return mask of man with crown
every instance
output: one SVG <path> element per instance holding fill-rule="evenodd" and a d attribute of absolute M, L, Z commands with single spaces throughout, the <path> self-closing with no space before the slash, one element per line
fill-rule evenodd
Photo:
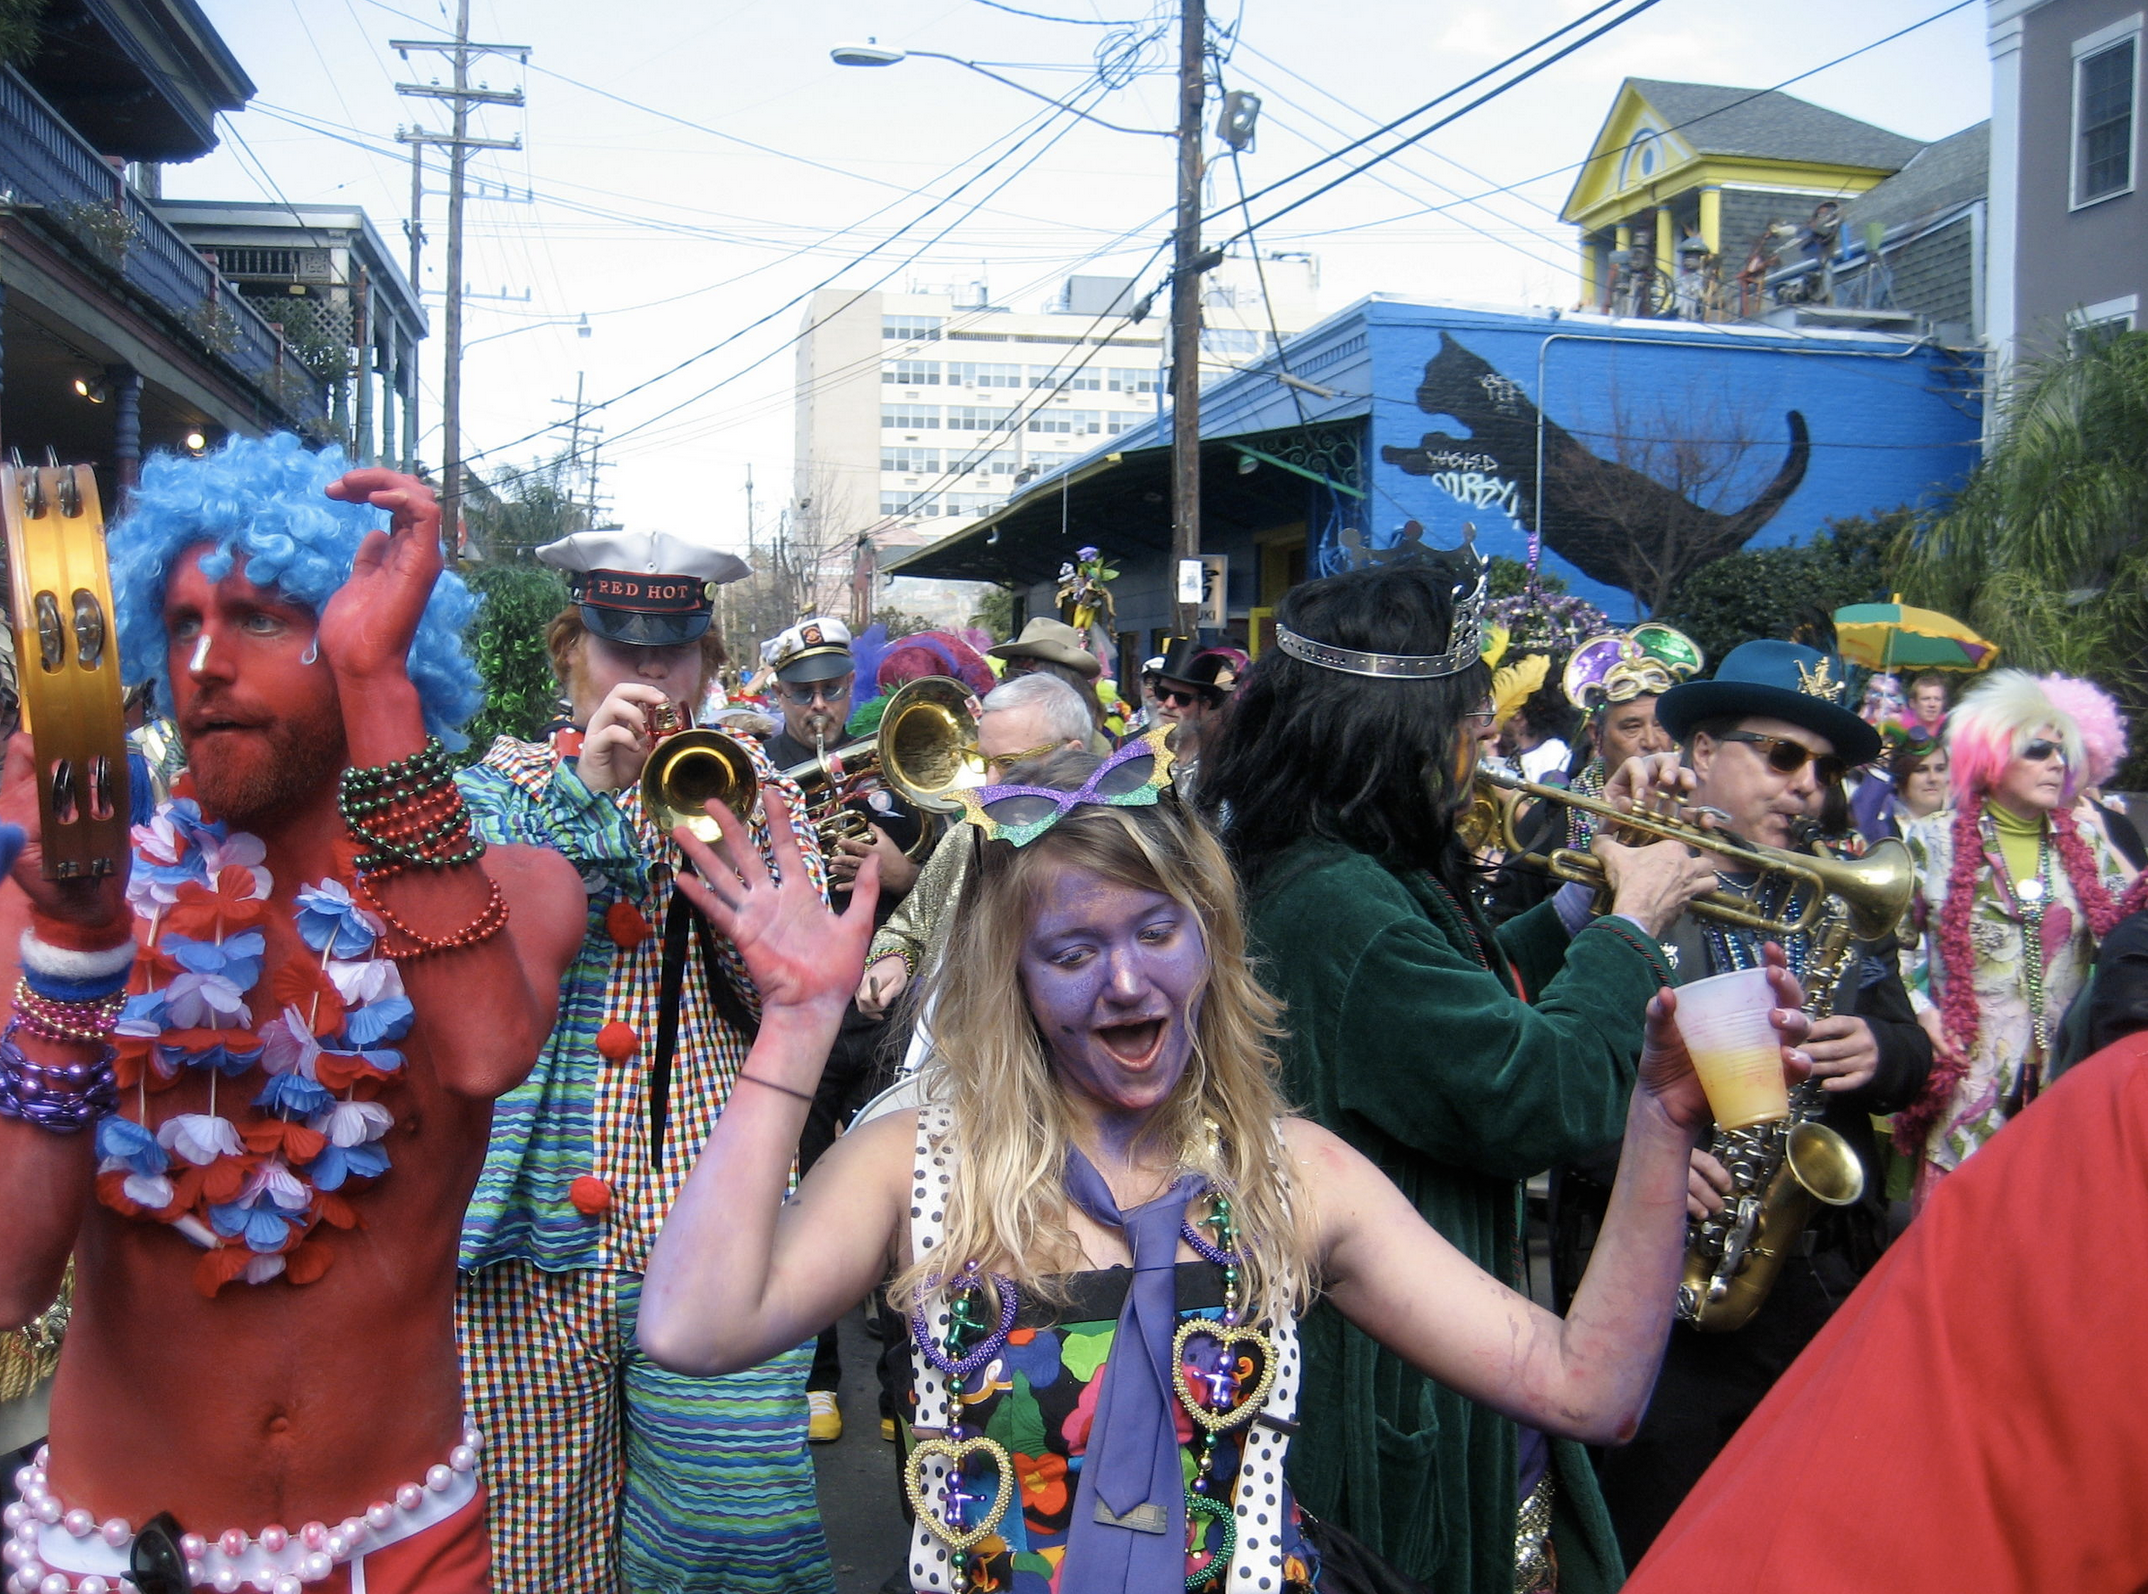
<path fill-rule="evenodd" d="M 493 1101 L 524 1077 L 548 1027 L 580 890 L 556 854 L 474 839 L 444 748 L 480 697 L 458 635 L 475 606 L 459 580 L 442 574 L 438 506 L 423 483 L 382 469 L 355 470 L 286 436 L 233 440 L 203 459 L 153 458 L 111 542 L 120 648 L 129 675 L 165 687 L 190 766 L 181 789 L 137 827 L 113 874 L 50 881 L 42 869 L 35 750 L 25 735 L 9 744 L 0 815 L 29 837 L 0 896 L 0 955 L 20 965 L 0 1050 L 0 1310 L 15 1324 L 44 1309 L 75 1258 L 74 1313 L 51 1402 L 50 1445 L 18 1476 L 5 1553 L 14 1594 L 179 1594 L 192 1587 L 325 1594 L 491 1589 L 479 1467 L 483 1438 L 465 1413 L 453 1327 L 455 1232 L 485 1153 Z"/>
<path fill-rule="evenodd" d="M 1832 994 L 1831 1015 L 1815 1019 L 1805 1048 L 1826 1107 L 1819 1120 L 1848 1140 L 1865 1166 L 1864 1196 L 1848 1207 L 1826 1210 L 1751 1322 L 1734 1332 L 1703 1332 L 1683 1323 L 1675 1328 L 1651 1408 L 1632 1444 L 1603 1454 L 1602 1483 L 1628 1566 L 1633 1564 L 1738 1426 L 1871 1266 L 1887 1242 L 1886 1201 L 1871 1121 L 1915 1099 L 1932 1067 L 1932 1049 L 1903 987 L 1894 937 L 1858 943 Z M 1802 844 L 1832 785 L 1880 751 L 1879 735 L 1842 702 L 1846 685 L 1839 660 L 1800 643 L 1754 640 L 1730 651 L 1712 679 L 1682 682 L 1661 694 L 1656 718 L 1681 751 L 1654 761 L 1686 788 L 1684 800 L 1738 839 L 1781 850 Z M 1765 942 L 1779 943 L 1801 982 L 1817 947 L 1815 932 L 1773 936 L 1697 918 L 1688 911 L 1661 935 L 1681 983 L 1760 964 Z M 1731 1179 L 1715 1157 L 1695 1153 L 1694 1212 L 1719 1210 Z M 1757 898 L 1762 884 L 1718 858 L 1720 888 Z M 1614 1150 L 1597 1168 L 1606 1185 L 1617 1164 Z M 1562 1277 L 1579 1277 L 1579 1261 L 1561 1261 Z M 1797 904 L 1776 896 L 1770 903 L 1789 911 Z"/>

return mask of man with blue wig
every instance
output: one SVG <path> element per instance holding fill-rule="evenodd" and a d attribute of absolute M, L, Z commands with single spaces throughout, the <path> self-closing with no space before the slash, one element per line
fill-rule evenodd
<path fill-rule="evenodd" d="M 473 600 L 441 567 L 438 506 L 422 482 L 278 438 L 235 439 L 203 459 L 155 458 L 110 542 L 122 656 L 130 675 L 159 681 L 187 753 L 187 775 L 134 835 L 116 875 L 53 881 L 41 869 L 36 749 L 20 734 L 8 746 L 0 816 L 29 834 L 0 898 L 0 956 L 20 963 L 0 1052 L 0 1321 L 22 1324 L 53 1298 L 72 1254 L 76 1302 L 51 1401 L 50 1445 L 17 1478 L 23 1499 L 8 1511 L 10 1590 L 176 1594 L 190 1587 L 475 1594 L 492 1586 L 478 1467 L 484 1438 L 465 1416 L 453 1324 L 456 1229 L 486 1150 L 493 1100 L 524 1077 L 550 1024 L 559 975 L 574 950 L 578 881 L 563 859 L 532 847 L 484 846 L 471 832 L 445 751 L 480 694 L 458 639 Z"/>

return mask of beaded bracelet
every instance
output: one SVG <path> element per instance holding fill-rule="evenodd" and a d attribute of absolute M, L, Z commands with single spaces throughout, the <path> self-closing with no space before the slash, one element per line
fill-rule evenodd
<path fill-rule="evenodd" d="M 88 1000 L 55 999 L 32 987 L 26 975 L 18 981 L 13 1000 L 15 1018 L 28 1032 L 53 1041 L 95 1044 L 108 1043 L 126 999 L 123 991 Z"/>
<path fill-rule="evenodd" d="M 379 916 L 389 927 L 413 943 L 411 947 L 391 947 L 381 944 L 382 955 L 399 962 L 479 944 L 502 931 L 509 920 L 507 905 L 496 881 L 488 880 L 490 896 L 487 906 L 469 925 L 442 937 L 429 937 L 410 927 L 378 900 L 369 888 L 371 883 L 400 870 L 388 869 L 360 875 L 355 892 L 362 905 Z"/>
<path fill-rule="evenodd" d="M 405 758 L 384 765 L 348 768 L 342 774 L 340 785 L 341 793 L 352 798 L 365 798 L 404 784 L 427 785 L 452 776 L 452 768 L 443 744 L 435 737 L 428 737 L 422 749 Z"/>
<path fill-rule="evenodd" d="M 29 1059 L 13 1041 L 20 1019 L 15 1019 L 0 1034 L 0 1117 L 15 1119 L 54 1134 L 77 1134 L 118 1109 L 118 1093 L 114 1067 L 117 1051 L 108 1044 L 96 1063 L 42 1064 Z"/>

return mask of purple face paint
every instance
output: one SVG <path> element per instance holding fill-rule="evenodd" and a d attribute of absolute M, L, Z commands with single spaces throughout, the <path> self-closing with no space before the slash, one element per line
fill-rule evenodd
<path fill-rule="evenodd" d="M 1194 913 L 1166 894 L 1125 885 L 1064 865 L 1041 879 L 1035 911 L 1020 951 L 1020 969 L 1029 1004 L 1065 1085 L 1111 1112 L 1143 1112 L 1166 1100 L 1185 1071 L 1209 969 L 1205 940 Z"/>

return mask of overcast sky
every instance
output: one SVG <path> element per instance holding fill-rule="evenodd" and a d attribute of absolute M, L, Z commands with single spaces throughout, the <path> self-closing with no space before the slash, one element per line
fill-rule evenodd
<path fill-rule="evenodd" d="M 791 351 L 801 312 L 784 304 L 818 285 L 897 289 L 987 279 L 996 302 L 1033 311 L 1069 271 L 1157 275 L 1173 184 L 1170 143 L 1060 120 L 1048 106 L 948 62 L 918 59 L 874 71 L 833 66 L 829 47 L 862 38 L 989 63 L 1055 98 L 1081 92 L 1099 115 L 1133 128 L 1171 125 L 1175 31 L 1164 27 L 1129 85 L 1107 93 L 1095 80 L 1092 53 L 1112 30 L 1028 20 L 971 0 L 473 0 L 473 38 L 531 46 L 530 64 L 483 62 L 481 82 L 526 90 L 526 108 L 483 111 L 474 131 L 522 138 L 523 151 L 473 156 L 472 175 L 535 202 L 472 202 L 465 279 L 478 294 L 466 317 L 464 448 L 486 465 L 521 464 L 564 445 L 565 431 L 519 440 L 568 417 L 578 372 L 595 400 L 651 384 L 606 409 L 605 493 L 623 522 L 743 543 L 748 466 L 764 517 L 789 494 L 792 452 Z M 1933 15 L 1949 0 L 1802 0 L 1796 5 L 1665 0 L 1427 140 L 1257 233 L 1263 247 L 1317 253 L 1325 312 L 1376 291 L 1513 306 L 1572 303 L 1574 235 L 1556 216 L 1621 79 L 1630 75 L 1768 88 Z M 400 257 L 411 184 L 397 126 L 446 124 L 442 104 L 396 96 L 394 83 L 445 81 L 443 57 L 397 58 L 386 41 L 451 33 L 451 0 L 201 0 L 259 90 L 251 110 L 227 119 L 218 153 L 167 173 L 167 194 L 361 204 Z M 1256 191 L 1592 9 L 1579 0 L 1210 0 L 1235 40 L 1224 83 L 1263 95 L 1257 148 L 1242 158 L 1244 183 Z M 1904 37 L 1797 83 L 1788 92 L 1920 139 L 1936 139 L 1989 115 L 1981 3 L 1970 3 Z M 435 324 L 425 363 L 423 456 L 437 461 L 444 202 L 431 180 L 424 282 Z M 1014 0 L 1026 9 L 1110 20 L 1140 18 L 1144 0 Z M 1212 167 L 1212 209 L 1236 201 L 1235 175 L 1224 160 Z M 1339 168 L 1253 201 L 1256 221 Z M 942 203 L 996 156 L 1000 164 Z"/>

